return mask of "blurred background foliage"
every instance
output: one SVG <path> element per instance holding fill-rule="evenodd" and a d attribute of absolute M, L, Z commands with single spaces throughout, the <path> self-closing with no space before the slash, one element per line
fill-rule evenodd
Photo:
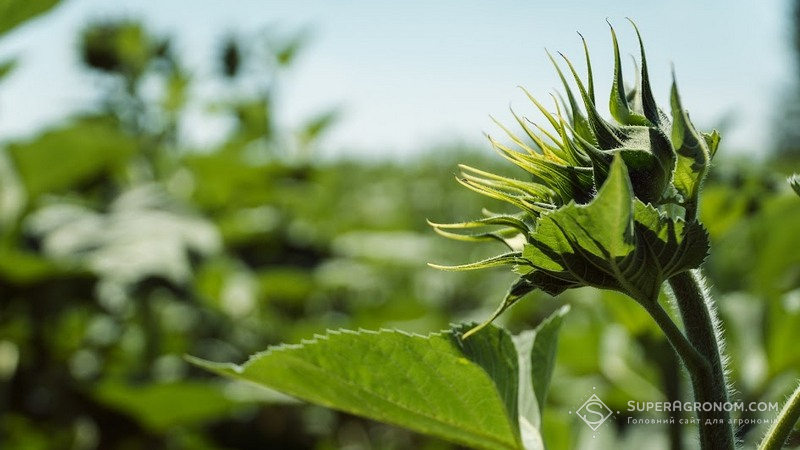
<path fill-rule="evenodd" d="M 452 176 L 458 162 L 514 174 L 487 149 L 431 148 L 425 156 L 405 162 L 340 158 L 321 162 L 315 157 L 319 137 L 336 124 L 337 111 L 324 111 L 293 130 L 276 126 L 274 101 L 283 71 L 294 63 L 307 40 L 302 32 L 253 45 L 254 36 L 232 35 L 217 48 L 218 82 L 225 84 L 224 94 L 206 107 L 234 124 L 220 146 L 202 152 L 188 147 L 178 138 L 195 80 L 166 35 L 157 35 L 139 21 L 111 19 L 87 25 L 79 39 L 80 58 L 100 93 L 100 102 L 27 140 L 0 140 L 0 447 L 12 449 L 448 449 L 454 446 L 394 428 L 296 402 L 281 395 L 225 381 L 185 364 L 183 354 L 237 363 L 275 343 L 300 341 L 331 328 L 397 328 L 421 334 L 446 328 L 449 323 L 486 318 L 514 276 L 500 271 L 443 274 L 427 267 L 425 262 L 462 262 L 495 252 L 439 238 L 426 226 L 425 218 L 445 223 L 471 217 L 484 206 L 500 209 L 457 185 Z M 800 373 L 800 239 L 800 206 L 782 178 L 800 166 L 800 154 L 782 139 L 770 158 L 758 161 L 719 156 L 702 203 L 702 219 L 712 236 L 713 254 L 704 266 L 719 301 L 738 398 L 748 401 L 782 401 Z M 691 441 L 674 439 L 678 425 L 627 425 L 627 402 L 686 399 L 688 387 L 658 330 L 634 302 L 613 293 L 581 289 L 558 297 L 533 294 L 501 319 L 514 333 L 529 329 L 564 302 L 576 304 L 564 325 L 544 431 L 549 448 L 691 448 Z M 592 388 L 613 409 L 622 411 L 613 430 L 597 440 L 567 412 Z M 0 34 L 49 9 L 56 1 L 0 2 Z M 763 430 L 749 426 L 737 431 L 746 444 L 754 442 Z M 789 114 L 780 129 L 796 131 L 800 123 Z M 13 60 L 0 64 L 0 78 L 14 68 Z"/>

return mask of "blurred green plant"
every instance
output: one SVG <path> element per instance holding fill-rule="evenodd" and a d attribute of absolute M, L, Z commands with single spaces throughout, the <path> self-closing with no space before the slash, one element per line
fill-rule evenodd
<path fill-rule="evenodd" d="M 33 0 L 29 1 L 9 0 L 0 0 L 0 40 L 6 34 L 26 22 L 46 13 L 59 4 L 61 0 Z M 0 82 L 16 68 L 18 61 L 13 57 L 0 62 Z"/>
<path fill-rule="evenodd" d="M 31 0 L 27 1 L 11 0 L 2 0 L 0 3 L 0 36 L 7 33 L 13 29 L 38 16 L 47 12 L 60 3 L 60 0 Z"/>
<path fill-rule="evenodd" d="M 387 163 L 368 165 L 352 162 L 314 163 L 314 152 L 326 130 L 335 123 L 336 111 L 324 111 L 290 129 L 277 126 L 277 80 L 301 51 L 306 35 L 241 34 L 234 38 L 240 64 L 234 77 L 199 78 L 184 67 L 169 38 L 152 34 L 143 24 L 129 20 L 108 20 L 86 26 L 79 41 L 82 59 L 100 93 L 98 105 L 28 138 L 0 142 L 0 412 L 0 443 L 11 448 L 304 448 L 332 448 L 363 441 L 360 434 L 337 436 L 336 429 L 363 430 L 381 448 L 453 448 L 447 444 L 340 414 L 293 406 L 296 402 L 274 392 L 266 395 L 224 382 L 186 364 L 180 355 L 193 354 L 216 360 L 238 359 L 266 346 L 331 327 L 377 327 L 391 322 L 416 331 L 445 328 L 452 314 L 467 314 L 498 282 L 469 280 L 458 290 L 444 285 L 422 268 L 424 261 L 452 250 L 433 246 L 420 217 L 474 204 L 470 198 L 450 190 L 436 175 L 453 162 L 433 159 L 420 168 Z M 219 142 L 201 150 L 189 148 L 180 135 L 191 107 L 222 117 L 232 126 Z M 376 258 L 362 245 L 366 238 L 405 258 Z M 225 83 L 218 98 L 198 99 L 195 94 L 202 83 Z M 437 195 L 419 195 L 414 183 L 427 184 Z M 371 182 L 374 196 L 364 197 L 361 191 Z M 394 207 L 385 209 L 384 197 L 395 198 Z M 438 293 L 424 299 L 421 291 Z M 220 64 L 231 57 L 221 52 Z"/>

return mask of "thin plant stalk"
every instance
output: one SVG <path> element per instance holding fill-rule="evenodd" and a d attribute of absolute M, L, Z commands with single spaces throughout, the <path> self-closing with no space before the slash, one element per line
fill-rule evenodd
<path fill-rule="evenodd" d="M 782 448 L 789 435 L 800 418 L 800 386 L 798 386 L 784 406 L 773 424 L 768 431 L 757 450 L 778 450 Z"/>

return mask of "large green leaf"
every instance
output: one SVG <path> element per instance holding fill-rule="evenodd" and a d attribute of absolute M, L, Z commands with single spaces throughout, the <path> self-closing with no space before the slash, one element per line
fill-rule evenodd
<path fill-rule="evenodd" d="M 77 187 L 81 184 L 103 176 L 109 171 L 122 166 L 136 150 L 135 142 L 111 124 L 100 120 L 87 120 L 62 128 L 47 132 L 28 142 L 10 144 L 7 149 L 29 196 L 34 197 L 38 195 Z"/>
<path fill-rule="evenodd" d="M 193 192 L 193 200 L 200 207 L 206 209 L 241 208 L 262 206 L 266 203 L 274 203 L 273 195 L 275 180 L 284 176 L 278 167 L 250 164 L 231 153 L 218 152 L 210 154 L 189 154 L 183 161 L 187 169 L 191 172 L 194 179 L 203 180 L 202 184 L 198 183 Z"/>
<path fill-rule="evenodd" d="M 243 404 L 228 396 L 220 385 L 186 381 L 136 386 L 115 382 L 104 382 L 93 389 L 92 393 L 98 401 L 128 414 L 150 429 L 156 431 L 164 431 L 174 426 L 201 423 L 228 415 Z"/>
<path fill-rule="evenodd" d="M 537 287 L 555 295 L 570 287 L 589 286 L 620 291 L 639 301 L 655 301 L 662 282 L 675 274 L 697 267 L 703 262 L 708 250 L 708 238 L 702 226 L 696 222 L 686 223 L 681 220 L 675 220 L 634 198 L 626 166 L 617 155 L 610 170 L 608 178 L 593 201 L 586 205 L 571 204 L 541 218 L 530 244 L 525 246 L 522 257 L 531 262 L 532 269 L 522 276 L 529 290 Z"/>
<path fill-rule="evenodd" d="M 26 21 L 46 12 L 58 4 L 60 0 L 0 0 L 0 36 Z"/>
<path fill-rule="evenodd" d="M 334 331 L 299 345 L 283 345 L 254 356 L 242 366 L 214 363 L 193 359 L 194 363 L 223 375 L 259 384 L 310 402 L 411 429 L 478 449 L 524 449 L 523 441 L 532 443 L 528 448 L 540 448 L 541 437 L 526 424 L 521 437 L 518 407 L 519 357 L 511 337 L 501 328 L 489 327 L 465 341 L 460 338 L 465 330 L 471 328 L 471 323 L 425 337 L 396 331 Z"/>

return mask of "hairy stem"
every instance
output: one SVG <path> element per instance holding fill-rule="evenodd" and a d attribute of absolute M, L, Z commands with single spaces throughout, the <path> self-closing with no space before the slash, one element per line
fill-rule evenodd
<path fill-rule="evenodd" d="M 707 361 L 688 340 L 662 307 L 658 302 L 653 302 L 646 305 L 646 309 L 666 336 L 668 341 L 682 361 L 690 373 L 702 373 L 707 375 L 711 373 L 711 367 Z"/>
<path fill-rule="evenodd" d="M 689 271 L 672 277 L 669 282 L 684 325 L 686 336 L 691 345 L 707 363 L 709 370 L 696 370 L 687 363 L 694 392 L 694 402 L 701 406 L 697 412 L 700 423 L 700 441 L 702 450 L 729 450 L 734 448 L 734 439 L 729 413 L 724 408 L 729 400 L 726 380 L 722 359 L 721 337 L 717 335 L 717 325 L 713 299 L 705 292 L 699 271 Z"/>
<path fill-rule="evenodd" d="M 778 450 L 782 448 L 786 440 L 797 422 L 800 418 L 800 386 L 798 386 L 784 406 L 777 417 L 777 421 L 770 428 L 759 446 L 757 450 Z"/>

